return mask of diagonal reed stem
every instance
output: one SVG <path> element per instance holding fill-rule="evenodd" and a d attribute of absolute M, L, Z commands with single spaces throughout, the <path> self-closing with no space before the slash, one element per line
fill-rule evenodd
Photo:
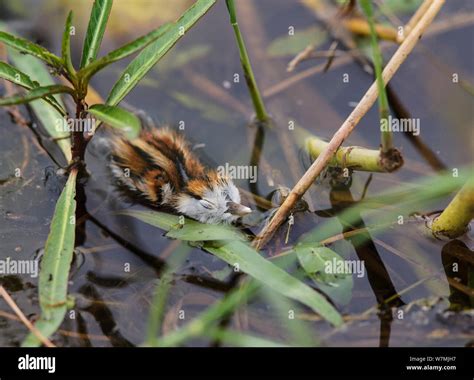
<path fill-rule="evenodd" d="M 266 225 L 255 239 L 253 245 L 258 249 L 264 246 L 271 238 L 280 225 L 284 222 L 296 203 L 305 193 L 330 161 L 337 150 L 343 142 L 350 134 L 362 118 L 369 110 L 377 99 L 378 93 L 377 83 L 373 83 L 366 93 L 352 112 L 334 135 L 328 145 L 313 163 L 303 176 L 294 187 L 286 199 L 277 211 L 271 221 Z M 434 0 L 410 33 L 399 47 L 386 66 L 382 76 L 385 83 L 389 82 L 401 65 L 412 51 L 423 34 L 440 10 L 446 0 Z"/>

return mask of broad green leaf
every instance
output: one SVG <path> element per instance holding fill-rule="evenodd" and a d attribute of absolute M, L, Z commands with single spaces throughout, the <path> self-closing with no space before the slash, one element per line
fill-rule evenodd
<path fill-rule="evenodd" d="M 2 31 L 0 31 L 0 41 L 13 48 L 23 53 L 29 54 L 34 56 L 44 61 L 48 64 L 56 68 L 60 68 L 62 65 L 62 60 L 58 57 L 41 46 L 33 43 L 27 40 Z"/>
<path fill-rule="evenodd" d="M 22 72 L 16 68 L 4 62 L 0 62 L 0 77 L 18 85 L 29 90 L 34 88 L 39 87 L 39 83 L 33 80 L 26 74 Z M 60 104 L 51 96 L 44 99 L 46 101 L 52 106 L 56 108 L 59 112 L 63 113 L 65 112 Z"/>
<path fill-rule="evenodd" d="M 97 104 L 90 107 L 87 111 L 99 120 L 106 123 L 111 126 L 122 131 L 128 139 L 132 139 L 138 137 L 141 129 L 141 124 L 139 118 L 135 115 L 119 107 L 100 104 Z"/>
<path fill-rule="evenodd" d="M 41 269 L 39 277 L 39 292 L 41 312 L 40 318 L 35 324 L 36 328 L 46 337 L 50 336 L 58 329 L 62 322 L 67 310 L 67 293 L 70 265 L 73 257 L 75 233 L 75 223 L 74 218 L 76 205 L 75 196 L 76 172 L 72 171 L 64 188 L 57 202 L 43 256 L 41 263 Z M 41 345 L 40 342 L 31 332 L 23 342 L 21 346 L 28 347 Z"/>
<path fill-rule="evenodd" d="M 73 92 L 72 88 L 66 86 L 60 85 L 49 85 L 51 86 L 37 87 L 31 90 L 24 94 L 11 96 L 6 98 L 0 98 L 0 106 L 22 104 L 27 103 L 33 100 L 47 97 L 49 95 L 61 93 L 67 93 L 72 94 Z"/>
<path fill-rule="evenodd" d="M 138 83 L 145 75 L 173 46 L 211 7 L 215 4 L 216 0 L 197 0 L 171 27 L 166 33 L 143 50 L 127 67 L 113 87 L 107 99 L 106 103 L 112 105 L 117 105 Z"/>
<path fill-rule="evenodd" d="M 169 24 L 165 24 L 154 30 L 146 35 L 139 38 L 123 46 L 92 62 L 83 68 L 78 72 L 78 76 L 86 83 L 90 77 L 91 77 L 97 72 L 107 66 L 117 61 L 127 57 L 146 47 L 163 35 L 172 26 Z"/>
<path fill-rule="evenodd" d="M 301 30 L 296 29 L 294 35 L 287 35 L 277 38 L 271 42 L 266 52 L 272 57 L 282 57 L 295 55 L 299 53 L 309 45 L 311 44 L 317 47 L 323 44 L 327 39 L 327 32 L 318 27 L 311 27 Z"/>
<path fill-rule="evenodd" d="M 336 302 L 344 305 L 349 303 L 352 295 L 353 281 L 352 273 L 345 273 L 340 269 L 345 269 L 344 259 L 336 253 L 327 247 L 306 245 L 299 244 L 295 248 L 298 259 L 302 267 L 308 275 L 315 283 L 321 291 L 327 295 Z"/>
<path fill-rule="evenodd" d="M 82 68 L 86 66 L 96 59 L 105 31 L 105 30 L 112 6 L 113 2 L 112 0 L 95 0 L 92 8 L 84 43 L 80 67 Z"/>
<path fill-rule="evenodd" d="M 71 36 L 71 30 L 73 13 L 74 12 L 70 11 L 67 18 L 63 35 L 62 46 L 62 56 L 63 64 L 65 67 L 67 72 L 74 76 L 75 71 L 72 63 L 71 56 L 70 42 Z"/>
<path fill-rule="evenodd" d="M 231 265 L 238 266 L 240 270 L 250 275 L 263 284 L 285 296 L 300 302 L 304 304 L 312 309 L 335 326 L 342 324 L 342 318 L 336 309 L 321 295 L 305 284 L 264 258 L 255 250 L 245 243 L 240 241 L 230 241 L 222 244 L 221 246 L 215 247 L 206 244 L 204 248 Z"/>

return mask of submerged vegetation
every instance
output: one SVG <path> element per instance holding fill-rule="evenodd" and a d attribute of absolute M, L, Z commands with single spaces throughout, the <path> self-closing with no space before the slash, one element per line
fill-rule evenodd
<path fill-rule="evenodd" d="M 226 6 L 236 45 L 225 47 L 238 53 L 255 119 L 247 129 L 257 132 L 249 163 L 258 167 L 260 178 L 265 177 L 274 197 L 260 195 L 258 185 L 249 181 L 248 201 L 254 201 L 254 219 L 245 217 L 240 226 L 203 224 L 182 216 L 154 210 L 130 209 L 113 212 L 114 216 L 152 226 L 149 239 L 160 238 L 170 242 L 147 304 L 146 332 L 136 344 L 148 346 L 175 346 L 193 344 L 198 339 L 239 346 L 318 345 L 322 334 L 315 328 L 308 335 L 309 323 L 324 320 L 336 335 L 339 327 L 355 323 L 345 308 L 351 301 L 358 277 L 367 277 L 376 299 L 376 310 L 388 314 L 391 307 L 402 307 L 401 294 L 393 284 L 389 271 L 374 247 L 375 234 L 415 226 L 416 235 L 425 243 L 439 238 L 459 242 L 461 254 L 454 255 L 463 268 L 457 283 L 447 274 L 449 284 L 465 298 L 455 306 L 461 309 L 473 307 L 474 294 L 472 254 L 464 243 L 473 216 L 474 194 L 473 167 L 468 165 L 450 169 L 441 165 L 416 134 L 409 139 L 435 171 L 432 176 L 401 184 L 391 177 L 407 162 L 404 150 L 395 148 L 393 131 L 380 126 L 388 124 L 392 114 L 401 119 L 407 112 L 388 83 L 416 48 L 443 7 L 444 0 L 414 1 L 408 9 L 397 9 L 396 2 L 383 2 L 376 7 L 372 1 L 302 1 L 305 7 L 318 15 L 326 28 L 312 27 L 294 34 L 289 26 L 289 34 L 269 44 L 269 57 L 292 58 L 287 71 L 297 70 L 307 60 L 324 59 L 317 72 L 326 72 L 344 59 L 355 60 L 374 81 L 337 131 L 332 129 L 330 142 L 320 137 L 326 133 L 316 127 L 300 126 L 277 117 L 279 108 L 269 98 L 302 78 L 299 74 L 266 91 L 261 91 L 257 84 L 259 62 L 238 23 L 240 2 L 226 0 Z M 130 140 L 139 135 L 145 116 L 123 101 L 137 85 L 145 81 L 157 64 L 196 23 L 207 23 L 204 17 L 216 4 L 217 0 L 196 0 L 176 21 L 164 24 L 112 51 L 101 55 L 101 47 L 114 4 L 112 0 L 95 0 L 92 6 L 79 63 L 75 65 L 71 39 L 76 30 L 73 11 L 68 12 L 62 36 L 60 57 L 41 45 L 19 36 L 8 24 L 0 24 L 0 76 L 6 83 L 0 106 L 5 106 L 16 124 L 25 125 L 19 105 L 27 105 L 62 156 L 49 152 L 65 182 L 57 200 L 41 260 L 41 269 L 37 285 L 40 313 L 32 324 L 24 324 L 31 332 L 20 342 L 24 346 L 53 345 L 68 312 L 76 310 L 82 301 L 68 291 L 68 285 L 73 277 L 75 261 L 84 254 L 85 222 L 90 220 L 118 244 L 130 250 L 145 262 L 158 263 L 155 256 L 103 223 L 100 207 L 92 211 L 86 208 L 87 183 L 97 179 L 87 165 L 86 150 L 101 128 L 113 127 Z M 220 299 L 201 303 L 207 307 L 191 318 L 184 316 L 183 299 L 171 308 L 170 303 L 174 281 L 195 250 L 202 250 L 226 265 L 210 272 L 213 286 L 226 288 L 226 294 Z M 248 121 L 252 115 L 249 107 L 196 73 L 183 69 L 189 85 L 199 83 L 213 102 L 173 90 L 173 100 L 193 110 L 203 110 L 204 118 L 229 122 L 231 112 L 223 112 L 216 104 L 244 114 Z M 380 148 L 349 145 L 350 135 L 378 100 L 380 127 L 370 129 L 381 141 Z M 263 315 L 270 313 L 285 326 L 285 331 L 277 334 L 256 335 L 248 323 L 250 305 L 262 298 L 269 310 L 257 310 Z M 262 153 L 265 132 L 278 137 L 282 147 L 272 147 L 291 169 L 286 179 L 273 181 L 275 170 Z M 128 58 L 127 64 L 103 99 L 92 87 L 92 82 L 112 65 Z M 401 254 L 403 247 L 389 248 L 412 266 L 427 283 L 440 275 L 425 268 L 422 256 Z M 193 57 L 206 58 L 210 49 L 205 44 L 175 58 L 176 67 L 163 65 L 163 71 L 193 64 Z M 324 183 L 329 193 L 330 209 L 319 207 L 309 190 Z M 292 167 L 296 155 L 292 144 L 302 148 L 305 158 L 312 161 L 306 172 L 297 178 L 299 168 Z M 367 194 L 370 181 L 377 175 L 386 176 L 385 191 Z M 93 130 L 56 128 L 67 124 L 67 120 L 88 121 Z M 384 66 L 384 44 L 396 45 L 396 49 Z M 0 282 L 0 293 L 11 306 L 15 304 Z M 365 185 L 360 187 L 360 171 L 371 173 Z M 451 196 L 452 200 L 444 210 L 432 209 Z M 397 18 L 398 11 L 413 15 L 404 23 Z M 294 177 L 294 185 L 286 192 L 279 186 L 291 182 Z M 319 46 L 334 39 L 327 51 L 320 51 Z M 241 318 L 238 324 L 228 324 L 232 314 Z M 114 336 L 118 345 L 125 345 L 126 338 Z M 349 248 L 353 249 L 359 260 L 350 260 Z M 398 19 L 402 32 L 388 22 Z M 14 307 L 17 318 L 24 319 L 21 309 Z M 340 44 L 350 53 L 341 57 Z M 451 262 L 443 263 L 443 268 L 449 273 Z M 315 223 L 313 216 L 330 219 Z M 359 201 L 352 196 L 362 188 Z M 170 327 L 170 320 L 185 322 Z M 249 12 L 249 5 L 242 5 L 242 11 Z M 287 139 L 286 130 L 290 131 L 292 140 Z M 178 115 L 180 130 L 184 122 Z M 407 289 L 415 285 L 404 282 Z M 344 21 L 336 26 L 338 17 Z"/>

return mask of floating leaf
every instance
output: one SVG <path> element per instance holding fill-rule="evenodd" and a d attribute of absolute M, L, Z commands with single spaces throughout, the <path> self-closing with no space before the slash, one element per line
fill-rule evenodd
<path fill-rule="evenodd" d="M 67 297 L 68 279 L 70 266 L 73 256 L 75 233 L 75 225 L 74 218 L 76 205 L 75 196 L 76 171 L 72 171 L 69 176 L 68 180 L 57 202 L 41 264 L 41 269 L 39 277 L 39 292 L 41 312 L 40 318 L 35 324 L 36 328 L 46 337 L 50 336 L 58 329 L 62 322 L 67 310 Z M 23 347 L 39 346 L 40 342 L 34 334 L 30 333 L 22 343 Z"/>
<path fill-rule="evenodd" d="M 298 259 L 302 267 L 308 275 L 315 283 L 321 291 L 322 291 L 335 301 L 343 305 L 349 303 L 351 298 L 353 285 L 352 273 L 338 273 L 338 268 L 345 268 L 343 259 L 336 253 L 327 247 L 317 246 L 318 247 L 300 244 L 295 247 Z"/>
<path fill-rule="evenodd" d="M 107 100 L 107 104 L 116 105 L 133 89 L 144 76 L 175 44 L 209 9 L 215 4 L 216 0 L 197 0 L 171 27 L 166 33 L 146 48 L 129 64 L 113 87 Z"/>
<path fill-rule="evenodd" d="M 90 14 L 89 21 L 84 43 L 80 67 L 81 68 L 86 66 L 96 59 L 105 31 L 105 30 L 112 6 L 113 2 L 112 0 L 95 0 Z"/>
<path fill-rule="evenodd" d="M 299 53 L 309 45 L 311 44 L 317 47 L 324 43 L 327 38 L 327 33 L 322 29 L 318 27 L 310 27 L 303 30 L 296 30 L 294 35 L 288 35 L 281 37 L 279 37 L 272 41 L 267 50 L 267 53 L 272 57 L 282 57 L 295 55 Z"/>
<path fill-rule="evenodd" d="M 95 104 L 88 109 L 89 113 L 99 120 L 108 124 L 109 125 L 122 131 L 128 139 L 132 139 L 138 137 L 141 129 L 141 122 L 137 116 L 119 107 L 100 104 Z"/>
<path fill-rule="evenodd" d="M 62 65 L 62 60 L 58 57 L 41 46 L 33 43 L 27 40 L 2 31 L 0 31 L 0 41 L 13 48 L 23 53 L 29 54 L 38 58 L 44 61 L 48 64 L 59 69 Z"/>

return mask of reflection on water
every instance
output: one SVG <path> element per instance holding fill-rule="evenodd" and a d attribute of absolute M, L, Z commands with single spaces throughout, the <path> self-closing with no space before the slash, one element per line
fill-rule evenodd
<path fill-rule="evenodd" d="M 220 2 L 193 29 L 126 100 L 128 104 L 143 110 L 157 122 L 177 125 L 184 121 L 184 133 L 198 148 L 199 155 L 211 165 L 250 165 L 259 167 L 257 182 L 236 180 L 252 209 L 268 210 L 272 193 L 278 186 L 291 187 L 305 170 L 304 160 L 288 126 L 290 121 L 323 138 L 329 138 L 351 111 L 351 103 L 358 101 L 373 79 L 355 62 L 308 78 L 271 97 L 266 101 L 276 127 L 269 131 L 248 125 L 253 114 L 244 81 L 234 83 L 234 75 L 242 73 L 224 3 Z M 347 316 L 348 326 L 344 331 L 335 332 L 304 309 L 302 315 L 311 328 L 309 336 L 321 339 L 323 344 L 339 346 L 458 345 L 472 344 L 472 312 L 446 314 L 445 309 L 458 310 L 472 307 L 472 285 L 468 283 L 473 264 L 470 247 L 460 240 L 447 243 L 427 238 L 411 225 L 403 225 L 384 232 L 366 233 L 335 242 L 330 246 L 342 255 L 365 261 L 367 277 L 355 278 L 351 302 L 338 308 Z M 145 335 L 148 314 L 153 292 L 166 267 L 169 258 L 181 244 L 158 234 L 156 229 L 130 218 L 113 214 L 117 209 L 142 207 L 119 197 L 112 187 L 103 153 L 92 144 L 86 159 L 91 176 L 84 186 L 90 218 L 85 221 L 82 238 L 77 249 L 69 291 L 76 297 L 75 313 L 66 318 L 59 335 L 58 345 L 83 346 L 125 346 L 141 344 Z M 400 134 L 395 136 L 397 146 L 401 146 L 406 163 L 402 170 L 391 174 L 374 174 L 365 197 L 445 167 L 458 167 L 470 162 L 465 145 L 470 139 L 472 119 L 472 96 L 457 87 L 447 85 L 444 75 L 424 51 L 436 52 L 436 59 L 447 64 L 450 70 L 462 72 L 472 82 L 472 48 L 467 27 L 424 39 L 391 84 L 391 97 L 398 97 L 402 105 L 397 111 L 421 119 L 421 137 L 411 143 Z M 0 109 L 2 128 L 0 173 L 1 257 L 32 258 L 43 248 L 55 202 L 63 183 L 50 159 L 36 143 L 33 133 L 11 123 L 5 111 Z M 302 6 L 281 0 L 259 0 L 242 7 L 242 25 L 257 77 L 264 90 L 293 75 L 285 71 L 288 58 L 271 58 L 264 52 L 271 41 L 286 34 L 289 26 L 302 29 L 315 25 L 314 16 Z M 175 310 L 186 310 L 188 320 L 218 300 L 235 285 L 235 277 L 224 262 L 194 247 L 174 275 L 163 326 L 164 334 L 183 324 Z M 364 228 L 363 215 L 358 225 L 348 226 L 336 214 L 361 197 L 369 174 L 355 173 L 351 186 L 335 188 L 322 183 L 312 188 L 307 199 L 309 210 L 295 214 L 295 224 L 288 236 L 288 246 L 327 217 L 340 223 L 340 233 Z M 25 12 L 14 25 L 27 34 L 41 36 L 45 45 L 58 49 L 60 38 L 53 31 L 62 29 L 63 12 L 47 1 L 30 3 L 16 12 Z M 245 324 L 238 314 L 229 322 L 235 326 L 277 340 L 284 337 L 285 326 L 264 300 L 260 298 L 246 310 Z M 4 276 L 0 281 L 13 295 L 26 316 L 38 313 L 36 281 L 25 276 Z M 144 30 L 129 27 L 125 17 L 144 17 L 143 13 L 122 15 L 117 10 L 117 31 L 107 36 L 103 48 L 109 50 L 153 27 L 153 19 L 143 21 Z M 379 145 L 377 110 L 374 106 L 350 138 L 351 144 L 375 147 Z M 0 345 L 17 345 L 22 339 L 25 330 L 11 316 L 0 319 Z M 114 66 L 93 81 L 94 88 L 104 97 L 122 68 L 123 64 Z M 448 2 L 442 17 L 458 12 L 474 11 L 468 2 Z M 282 229 L 265 253 L 270 256 L 278 253 L 285 244 L 286 230 Z M 80 53 L 83 30 L 78 28 L 73 50 Z M 41 20 L 50 18 L 59 24 L 46 30 Z M 20 179 L 11 176 L 18 165 L 24 168 Z M 345 72 L 351 77 L 350 86 L 343 84 L 340 78 Z M 179 15 L 189 1 L 180 1 L 175 10 Z M 452 273 L 453 261 L 463 270 L 459 273 Z M 300 70 L 310 67 L 315 62 L 304 62 Z M 251 23 L 255 17 L 263 19 L 257 26 Z M 192 344 L 207 345 L 208 341 L 201 339 Z M 9 310 L 0 299 L 0 310 Z M 35 20 L 32 31 L 27 20 Z M 79 11 L 78 23 L 85 22 Z M 374 308 L 378 303 L 385 303 L 381 309 Z M 67 10 L 73 2 L 63 2 Z"/>

